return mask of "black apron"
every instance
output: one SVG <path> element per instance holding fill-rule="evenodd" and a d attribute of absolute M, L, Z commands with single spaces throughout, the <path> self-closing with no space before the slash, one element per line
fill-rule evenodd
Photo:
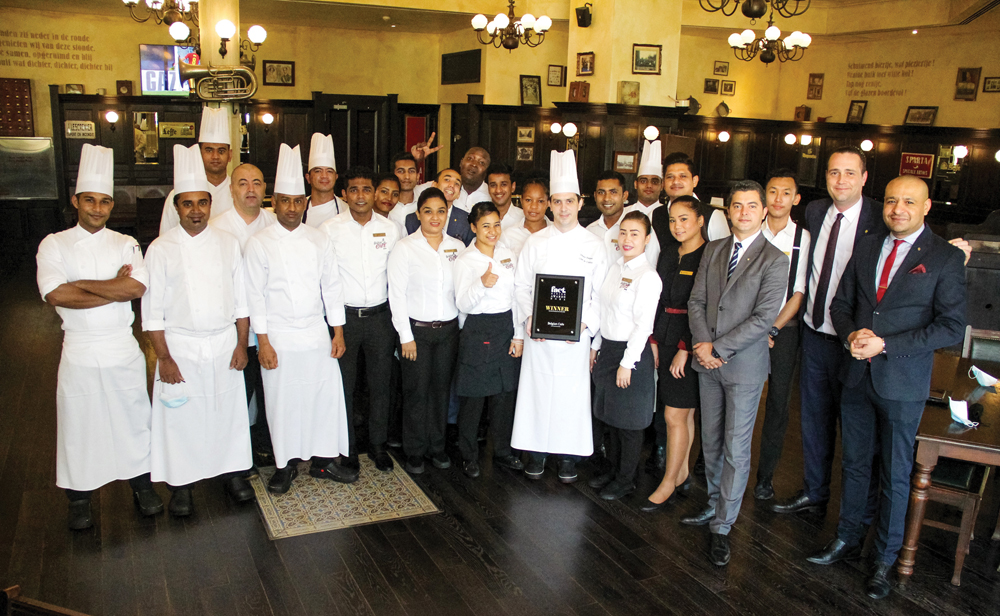
<path fill-rule="evenodd" d="M 463 397 L 486 397 L 505 392 L 516 391 L 518 384 L 521 360 L 510 356 L 509 351 L 514 332 L 512 311 L 502 313 L 488 314 L 469 314 L 460 333 L 456 383 L 456 394 Z"/>
<path fill-rule="evenodd" d="M 640 357 L 633 370 L 629 387 L 622 389 L 617 386 L 617 372 L 628 342 L 604 339 L 592 373 L 594 382 L 593 409 L 594 417 L 612 427 L 629 430 L 641 430 L 649 426 L 652 420 L 650 410 L 655 405 L 654 364 L 650 343 L 647 341 Z"/>

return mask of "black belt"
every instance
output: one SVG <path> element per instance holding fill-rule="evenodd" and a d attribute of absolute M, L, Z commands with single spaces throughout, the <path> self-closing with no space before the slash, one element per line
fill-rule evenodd
<path fill-rule="evenodd" d="M 364 318 L 385 312 L 389 309 L 389 302 L 383 302 L 382 304 L 371 307 L 363 307 L 359 308 L 355 307 L 345 306 L 345 312 L 359 318 Z"/>
<path fill-rule="evenodd" d="M 829 334 L 822 332 L 817 331 L 811 327 L 807 329 L 812 333 L 826 340 L 837 343 L 838 345 L 842 342 L 838 336 Z"/>
<path fill-rule="evenodd" d="M 411 318 L 410 323 L 412 326 L 439 329 L 457 322 L 457 317 L 447 321 L 420 321 Z"/>

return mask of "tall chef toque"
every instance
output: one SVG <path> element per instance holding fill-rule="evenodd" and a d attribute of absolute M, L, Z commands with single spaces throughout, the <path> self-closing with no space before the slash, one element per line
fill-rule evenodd
<path fill-rule="evenodd" d="M 113 197 L 114 181 L 113 151 L 109 148 L 93 145 L 88 143 L 83 145 L 76 184 L 75 193 L 93 192 L 107 195 Z"/>
<path fill-rule="evenodd" d="M 203 110 L 200 128 L 199 143 L 219 143 L 231 146 L 230 128 L 229 124 L 230 120 L 230 113 L 227 109 L 221 108 L 213 108 L 205 106 Z"/>
<path fill-rule="evenodd" d="M 638 171 L 637 176 L 650 176 L 663 177 L 663 173 L 661 149 L 661 141 L 659 139 L 652 141 L 644 141 L 640 164 Z"/>
<path fill-rule="evenodd" d="M 562 153 L 552 150 L 550 162 L 550 195 L 565 193 L 571 193 L 579 195 L 580 191 L 575 158 L 573 149 Z"/>
<path fill-rule="evenodd" d="M 174 144 L 174 188 L 175 194 L 203 191 L 211 193 L 212 188 L 207 179 L 204 165 L 198 145 L 188 147 L 178 144 Z"/>
<path fill-rule="evenodd" d="M 273 193 L 294 196 L 305 195 L 304 178 L 301 163 L 300 147 L 290 148 L 287 144 L 281 143 L 279 151 L 279 155 Z"/>
<path fill-rule="evenodd" d="M 307 169 L 310 171 L 315 168 L 331 168 L 336 171 L 335 153 L 333 141 L 331 135 L 324 135 L 317 132 L 312 135 Z"/>

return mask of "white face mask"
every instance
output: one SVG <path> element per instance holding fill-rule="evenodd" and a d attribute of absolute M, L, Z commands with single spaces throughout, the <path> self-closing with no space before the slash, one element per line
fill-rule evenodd
<path fill-rule="evenodd" d="M 952 419 L 956 422 L 961 424 L 967 427 L 974 428 L 978 426 L 979 422 L 973 422 L 968 419 L 968 406 L 966 401 L 962 400 L 955 400 L 949 399 L 949 405 Z"/>
<path fill-rule="evenodd" d="M 975 379 L 982 387 L 991 387 L 997 383 L 997 378 L 983 371 L 976 366 L 972 366 L 969 371 L 969 377 Z"/>

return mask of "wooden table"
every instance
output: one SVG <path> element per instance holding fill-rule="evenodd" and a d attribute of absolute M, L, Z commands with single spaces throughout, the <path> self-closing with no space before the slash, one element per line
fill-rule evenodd
<path fill-rule="evenodd" d="M 945 390 L 954 400 L 968 400 L 970 406 L 977 401 L 985 407 L 978 428 L 967 428 L 953 421 L 948 408 L 940 405 L 927 405 L 918 430 L 915 472 L 913 476 L 903 546 L 899 555 L 898 571 L 902 583 L 912 574 L 918 542 L 924 518 L 932 472 L 940 456 L 987 465 L 1000 466 L 1000 395 L 991 388 L 983 388 L 967 374 L 973 363 L 981 369 L 995 376 L 1000 376 L 1000 363 L 976 361 L 940 354 L 936 354 L 931 390 Z"/>

